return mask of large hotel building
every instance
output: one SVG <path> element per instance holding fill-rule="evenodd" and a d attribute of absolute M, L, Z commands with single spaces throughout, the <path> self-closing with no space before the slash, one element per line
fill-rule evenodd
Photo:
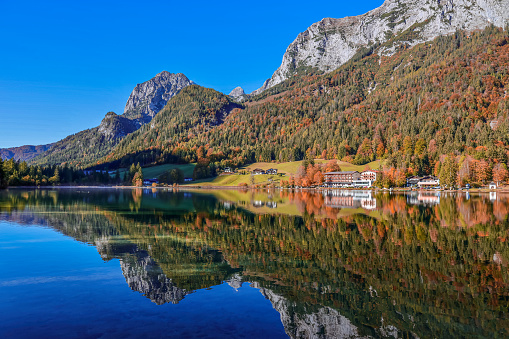
<path fill-rule="evenodd" d="M 325 182 L 326 187 L 371 187 L 378 176 L 376 171 L 369 170 L 361 173 L 354 171 L 330 172 L 324 174 Z"/>

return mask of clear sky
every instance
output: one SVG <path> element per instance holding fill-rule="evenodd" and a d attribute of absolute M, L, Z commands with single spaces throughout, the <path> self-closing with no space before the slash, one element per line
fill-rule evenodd
<path fill-rule="evenodd" d="M 174 73 L 182 73 L 200 85 L 213 88 L 227 94 L 237 86 L 242 86 L 248 93 L 259 87 L 279 66 L 287 46 L 306 28 L 325 17 L 338 18 L 362 14 L 381 5 L 384 0 L 348 1 L 221 1 L 6 1 L 0 1 L 0 122 L 0 148 L 54 142 L 81 130 L 97 126 L 108 111 L 122 113 L 130 93 L 136 84 L 146 81 L 164 70 Z"/>

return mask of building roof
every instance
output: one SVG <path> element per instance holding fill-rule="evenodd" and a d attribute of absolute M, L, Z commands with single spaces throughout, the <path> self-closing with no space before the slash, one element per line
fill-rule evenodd
<path fill-rule="evenodd" d="M 340 172 L 328 172 L 323 174 L 347 174 L 360 173 L 357 171 L 342 171 Z"/>

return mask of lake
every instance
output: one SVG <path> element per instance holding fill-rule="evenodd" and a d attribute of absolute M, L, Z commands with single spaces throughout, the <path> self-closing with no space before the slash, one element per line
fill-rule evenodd
<path fill-rule="evenodd" d="M 0 191 L 0 338 L 136 338 L 140 337 L 217 338 L 366 338 L 391 337 L 418 338 L 439 337 L 500 338 L 509 337 L 509 195 L 500 193 L 469 193 L 423 192 L 399 193 L 360 191 L 206 191 L 194 192 L 157 189 L 13 189 Z"/>

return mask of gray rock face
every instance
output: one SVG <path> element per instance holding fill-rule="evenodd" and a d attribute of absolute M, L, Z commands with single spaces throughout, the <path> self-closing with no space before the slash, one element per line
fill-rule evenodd
<path fill-rule="evenodd" d="M 491 24 L 502 28 L 509 23 L 509 0 L 439 0 L 417 1 L 386 0 L 382 6 L 363 15 L 338 19 L 326 18 L 312 25 L 304 32 L 298 35 L 296 39 L 287 49 L 280 67 L 274 72 L 273 76 L 264 83 L 262 87 L 251 94 L 257 94 L 284 81 L 301 69 L 312 68 L 327 72 L 334 70 L 349 60 L 360 48 L 376 42 L 382 43 L 415 25 L 413 29 L 416 35 L 411 41 L 401 42 L 411 46 L 433 39 L 438 36 L 453 33 L 458 29 L 469 30 L 481 29 Z M 381 54 L 391 54 L 393 49 L 381 50 Z"/>
<path fill-rule="evenodd" d="M 137 128 L 137 124 L 131 120 L 125 117 L 117 115 L 113 112 L 108 112 L 98 127 L 98 131 L 102 134 L 109 139 L 122 138 L 128 134 L 134 132 Z"/>
<path fill-rule="evenodd" d="M 241 102 L 247 99 L 248 95 L 244 92 L 243 88 L 239 86 L 240 87 L 237 87 L 230 92 L 229 96 L 235 100 Z"/>
<path fill-rule="evenodd" d="M 175 74 L 163 71 L 148 81 L 137 85 L 132 92 L 126 104 L 123 115 L 130 119 L 136 119 L 141 124 L 147 123 L 166 105 L 167 101 L 175 95 L 182 89 L 194 83 L 181 73 Z"/>

